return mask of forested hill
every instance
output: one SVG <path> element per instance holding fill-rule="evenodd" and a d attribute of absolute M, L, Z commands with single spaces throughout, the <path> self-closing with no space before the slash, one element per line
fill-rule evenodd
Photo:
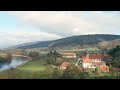
<path fill-rule="evenodd" d="M 120 35 L 116 35 L 102 34 L 97 34 L 93 35 L 82 35 L 69 37 L 56 40 L 50 41 L 44 41 L 40 42 L 32 43 L 26 45 L 26 43 L 24 46 L 24 44 L 16 46 L 14 47 L 19 48 L 33 48 L 46 47 L 51 46 L 55 47 L 66 46 L 70 46 L 74 45 L 72 46 L 79 45 L 91 45 L 98 44 L 100 42 L 107 41 L 111 41 L 116 39 L 120 39 Z"/>

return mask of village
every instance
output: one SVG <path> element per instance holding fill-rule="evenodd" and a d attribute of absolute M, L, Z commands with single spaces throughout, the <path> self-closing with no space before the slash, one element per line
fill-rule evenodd
<path fill-rule="evenodd" d="M 12 54 L 12 56 L 18 57 L 25 56 L 23 57 L 28 57 L 31 59 L 25 64 L 21 65 L 13 69 L 9 69 L 5 71 L 0 72 L 0 78 L 30 78 L 34 78 L 33 76 L 34 74 L 37 79 L 37 77 L 51 79 L 51 78 L 55 79 L 70 79 L 70 78 L 74 79 L 79 78 L 77 79 L 96 78 L 119 78 L 120 75 L 119 70 L 120 72 L 119 66 L 119 62 L 113 62 L 112 57 L 109 55 L 114 55 L 107 52 L 98 51 L 93 49 L 95 51 L 91 51 L 93 50 L 89 48 L 87 50 L 86 48 L 82 51 L 72 51 L 75 49 L 71 50 L 61 50 L 61 51 L 57 49 L 57 50 L 55 49 L 51 51 L 47 50 L 34 50 L 28 51 L 23 49 L 19 50 L 7 50 L 3 52 L 5 53 L 1 52 L 2 57 L 3 56 L 8 53 L 8 52 Z M 26 74 L 30 72 L 32 72 L 28 75 L 31 75 L 28 77 Z M 10 72 L 12 73 L 9 75 L 5 73 Z M 19 76 L 18 76 L 15 75 L 19 73 L 20 73 Z M 120 48 L 118 47 L 117 47 L 118 49 Z M 34 70 L 34 73 L 31 73 L 33 72 Z M 14 76 L 15 76 L 17 77 L 12 77 Z M 11 77 L 12 74 L 13 76 Z M 9 61 L 8 63 L 10 63 Z M 22 73 L 21 71 L 22 69 Z M 24 71 L 25 69 L 25 73 Z M 4 73 L 4 77 L 3 75 Z M 115 49 L 116 51 L 116 48 Z M 19 62 L 19 59 L 18 60 Z M 38 73 L 40 74 L 37 74 Z"/>
<path fill-rule="evenodd" d="M 64 59 L 63 63 L 59 66 L 59 69 L 64 70 L 71 64 L 73 64 L 78 67 L 81 67 L 88 71 L 96 71 L 97 68 L 99 68 L 100 72 L 109 72 L 109 68 L 106 64 L 104 60 L 105 57 L 107 57 L 107 54 L 103 53 L 92 53 L 92 54 L 88 52 L 90 51 L 86 50 L 84 55 L 80 56 L 82 55 L 77 55 L 76 53 L 72 52 L 61 53 L 59 54 L 63 57 L 60 58 Z M 17 54 L 17 56 L 21 56 L 28 57 L 31 59 L 32 57 L 30 58 L 29 55 L 24 55 L 25 52 L 22 52 L 21 54 L 20 50 L 18 51 L 13 50 L 11 53 L 13 53 L 12 56 L 16 56 L 15 54 Z M 1 52 L 0 55 L 4 57 L 6 56 L 6 54 Z M 70 59 L 76 62 L 73 63 L 70 63 L 69 60 Z"/>
<path fill-rule="evenodd" d="M 106 55 L 108 54 L 96 54 L 98 53 L 94 54 L 89 54 L 89 53 L 87 50 L 86 53 L 84 56 L 79 56 L 79 57 L 76 63 L 74 63 L 75 65 L 79 67 L 80 66 L 84 68 L 85 69 L 91 70 L 94 71 L 97 69 L 95 68 L 99 68 L 101 72 L 109 72 L 109 68 L 104 61 L 104 57 L 108 56 Z M 72 58 L 76 59 L 77 57 L 76 53 L 63 53 L 62 56 L 64 58 Z M 66 60 L 66 62 L 65 60 L 61 66 L 60 64 L 60 69 L 66 69 L 68 65 L 69 67 L 70 63 Z"/>

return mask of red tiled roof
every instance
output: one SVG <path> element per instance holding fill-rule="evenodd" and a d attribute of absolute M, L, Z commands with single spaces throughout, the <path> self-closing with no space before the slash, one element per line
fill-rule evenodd
<path fill-rule="evenodd" d="M 101 54 L 90 54 L 89 57 L 83 56 L 82 58 L 83 62 L 89 62 L 90 60 L 97 59 L 103 59 L 105 55 Z"/>
<path fill-rule="evenodd" d="M 86 63 L 90 61 L 89 57 L 85 57 L 85 55 L 82 59 L 83 62 Z"/>
<path fill-rule="evenodd" d="M 109 70 L 109 67 L 104 65 L 100 65 L 99 68 L 102 70 Z"/>
<path fill-rule="evenodd" d="M 89 57 L 91 59 L 103 59 L 104 57 L 104 55 L 102 54 L 90 54 Z"/>
<path fill-rule="evenodd" d="M 76 56 L 76 53 L 64 53 L 61 55 L 66 56 Z"/>

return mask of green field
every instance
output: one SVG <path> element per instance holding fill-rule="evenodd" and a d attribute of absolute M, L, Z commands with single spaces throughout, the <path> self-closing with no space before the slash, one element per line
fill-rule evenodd
<path fill-rule="evenodd" d="M 86 49 L 89 49 L 87 50 L 91 52 L 92 51 L 102 51 L 100 49 L 93 47 L 95 48 L 89 48 L 81 49 L 76 49 L 66 50 L 68 49 L 61 50 L 57 50 L 57 51 L 62 53 L 65 52 L 77 52 L 86 51 Z M 42 54 L 46 54 L 50 51 L 41 51 L 38 53 Z"/>
<path fill-rule="evenodd" d="M 85 51 L 87 49 L 90 51 L 100 51 L 100 49 L 96 48 L 87 48 L 85 49 L 79 49 L 67 50 L 61 50 L 64 51 Z"/>
<path fill-rule="evenodd" d="M 46 70 L 46 65 L 43 64 L 46 64 L 42 61 L 38 60 L 34 61 L 30 61 L 25 64 L 21 66 L 16 68 L 16 69 L 5 70 L 5 71 L 0 72 L 0 79 L 35 79 L 39 78 L 40 79 L 44 78 L 45 79 L 50 78 L 48 77 L 48 73 L 46 73 L 46 72 L 45 68 Z"/>

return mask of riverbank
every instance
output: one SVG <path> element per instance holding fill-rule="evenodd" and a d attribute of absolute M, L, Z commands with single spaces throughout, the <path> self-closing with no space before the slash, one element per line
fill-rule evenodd
<path fill-rule="evenodd" d="M 12 57 L 12 54 L 9 53 L 5 54 L 1 54 L 0 52 L 0 62 L 2 62 L 6 61 L 4 62 L 9 61 L 7 62 L 11 61 Z"/>

